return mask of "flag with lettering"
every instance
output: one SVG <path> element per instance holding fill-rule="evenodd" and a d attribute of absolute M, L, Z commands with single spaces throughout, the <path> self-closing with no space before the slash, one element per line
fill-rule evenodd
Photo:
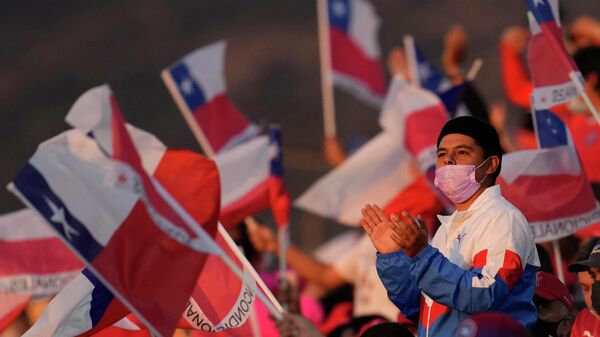
<path fill-rule="evenodd" d="M 214 332 L 243 326 L 250 313 L 255 294 L 255 283 L 246 273 L 243 281 L 231 271 L 218 255 L 209 255 L 204 266 L 204 271 L 199 277 L 183 312 L 178 327 Z M 155 137 L 146 131 L 128 125 L 128 131 L 139 154 L 145 171 L 153 176 L 198 223 L 205 221 L 205 212 L 215 206 L 213 200 L 206 200 L 205 191 L 214 178 L 206 180 L 205 173 L 207 163 L 213 163 L 204 157 L 191 151 L 169 149 Z M 250 141 L 219 153 L 216 157 L 220 180 L 223 184 L 223 193 L 225 198 L 231 198 L 231 188 L 252 185 L 247 179 L 240 179 L 240 172 L 251 174 L 256 171 L 257 162 L 265 166 L 267 173 L 260 181 L 266 186 L 268 175 L 268 137 L 258 137 Z M 110 139 L 112 139 L 111 116 L 108 101 L 112 97 L 108 86 L 101 86 L 88 91 L 73 107 L 66 118 L 68 123 L 94 139 L 108 152 L 112 151 Z M 216 222 L 211 221 L 205 227 L 206 231 L 215 238 L 216 244 L 243 270 L 242 264 L 230 248 L 222 234 L 217 232 Z M 230 151 L 237 151 L 239 147 L 247 156 L 248 161 L 231 160 L 227 155 Z M 266 187 L 261 198 L 266 200 L 265 209 L 269 207 Z M 264 144 L 252 145 L 262 139 Z M 222 170 L 223 164 L 231 170 Z"/>
<path fill-rule="evenodd" d="M 331 48 L 331 59 L 334 84 L 351 92 L 359 98 L 377 108 L 381 106 L 386 93 L 386 87 L 380 49 L 377 36 L 380 21 L 372 4 L 366 0 L 328 0 L 328 10 L 329 32 Z"/>
<path fill-rule="evenodd" d="M 41 298 L 55 295 L 74 277 L 83 269 L 83 265 L 79 260 L 61 241 L 57 234 L 48 227 L 44 220 L 31 209 L 23 209 L 0 216 L 0 293 L 10 293 L 30 295 L 36 298 Z"/>
<path fill-rule="evenodd" d="M 161 75 L 171 94 L 181 110 L 185 114 L 191 115 L 206 138 L 212 149 L 216 153 L 241 143 L 255 136 L 258 132 L 258 128 L 245 117 L 232 102 L 226 90 L 225 73 L 225 56 L 226 42 L 219 41 L 198 49 L 187 55 L 162 71 Z"/>
<path fill-rule="evenodd" d="M 179 319 L 206 259 L 206 253 L 213 252 L 210 238 L 199 235 L 197 230 L 188 226 L 156 190 L 155 183 L 142 169 L 142 163 L 125 128 L 120 109 L 106 86 L 99 90 L 109 94 L 103 107 L 111 112 L 111 119 L 105 122 L 112 126 L 110 147 L 103 147 L 85 131 L 69 130 L 41 144 L 35 154 L 12 182 L 11 189 L 24 203 L 38 211 L 77 255 L 83 260 L 97 278 L 156 334 L 166 336 L 171 334 Z M 204 190 L 197 200 L 203 200 L 204 224 L 217 223 L 219 196 L 218 177 L 215 164 L 207 159 L 201 172 L 205 178 Z M 85 333 L 91 324 L 93 331 L 112 325 L 116 316 L 109 310 L 94 322 L 89 316 L 87 323 L 76 328 L 79 333 Z M 147 282 L 146 277 L 151 277 L 154 282 Z M 106 134 L 97 136 L 106 139 Z"/>
<path fill-rule="evenodd" d="M 514 152 L 507 154 L 503 157 L 502 169 L 498 182 L 502 187 L 504 197 L 520 209 L 526 217 L 532 229 L 536 242 L 540 242 L 558 239 L 574 233 L 590 225 L 600 221 L 600 207 L 593 194 L 591 186 L 581 165 L 567 128 L 563 121 L 549 110 L 536 110 L 533 117 L 540 149 Z"/>
<path fill-rule="evenodd" d="M 564 47 L 558 5 L 558 0 L 525 0 L 529 10 L 528 15 L 531 33 L 531 37 L 528 48 L 528 59 L 533 85 L 533 101 L 537 109 L 547 109 L 566 102 L 579 96 L 574 81 L 583 82 L 581 74 Z"/>

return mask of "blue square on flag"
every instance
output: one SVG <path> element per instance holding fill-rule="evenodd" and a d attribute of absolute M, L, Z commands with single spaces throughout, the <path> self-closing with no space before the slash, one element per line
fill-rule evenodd
<path fill-rule="evenodd" d="M 567 130 L 565 124 L 559 117 L 549 110 L 535 110 L 535 120 L 537 128 L 538 137 L 538 141 L 541 148 L 549 148 L 568 144 Z"/>

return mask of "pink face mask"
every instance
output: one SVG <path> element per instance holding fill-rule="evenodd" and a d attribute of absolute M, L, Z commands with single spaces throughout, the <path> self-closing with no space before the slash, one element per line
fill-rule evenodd
<path fill-rule="evenodd" d="M 438 188 L 454 203 L 462 203 L 471 197 L 477 190 L 480 186 L 481 182 L 487 178 L 487 174 L 480 182 L 476 182 L 475 171 L 480 167 L 488 160 L 486 158 L 479 166 L 471 165 L 446 165 L 435 170 L 435 174 L 434 185 Z"/>

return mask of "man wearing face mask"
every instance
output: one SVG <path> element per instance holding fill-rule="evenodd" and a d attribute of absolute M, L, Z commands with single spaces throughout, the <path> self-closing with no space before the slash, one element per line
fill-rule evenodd
<path fill-rule="evenodd" d="M 536 287 L 533 301 L 537 309 L 538 319 L 533 330 L 533 337 L 570 337 L 573 322 L 572 312 L 573 304 L 572 298 L 565 284 L 560 281 L 556 276 L 545 272 L 537 272 Z"/>
<path fill-rule="evenodd" d="M 587 250 L 589 254 L 587 258 L 579 259 L 568 266 L 568 270 L 572 272 L 577 272 L 579 281 L 584 297 L 586 307 L 579 312 L 574 323 L 571 335 L 573 337 L 596 337 L 600 336 L 600 315 L 597 314 L 600 312 L 600 277 L 598 277 L 600 272 L 600 242 L 597 237 L 589 241 L 594 245 L 590 252 L 589 247 L 584 247 L 583 251 Z"/>
<path fill-rule="evenodd" d="M 438 136 L 435 184 L 454 204 L 456 210 L 451 216 L 438 216 L 441 225 L 429 245 L 427 235 L 413 218 L 405 212 L 399 215 L 385 216 L 377 206 L 368 205 L 362 210 L 363 218 L 360 222 L 378 251 L 377 270 L 390 298 L 407 318 L 419 315 L 419 336 L 450 336 L 462 320 L 477 312 L 495 311 L 507 314 L 531 329 L 537 320 L 536 309 L 532 301 L 539 261 L 533 238 L 526 220 L 522 213 L 501 196 L 500 187 L 494 183 L 500 171 L 502 152 L 497 132 L 492 126 L 476 118 L 463 116 L 448 120 Z"/>

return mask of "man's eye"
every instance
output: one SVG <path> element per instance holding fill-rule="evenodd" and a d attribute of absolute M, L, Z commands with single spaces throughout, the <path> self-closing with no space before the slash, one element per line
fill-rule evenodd
<path fill-rule="evenodd" d="M 461 151 L 463 150 L 457 152 L 459 153 L 457 154 L 462 155 L 468 155 L 468 152 L 466 151 Z"/>
<path fill-rule="evenodd" d="M 445 153 L 438 153 L 437 156 L 439 158 L 441 158 L 445 156 L 447 154 Z"/>

